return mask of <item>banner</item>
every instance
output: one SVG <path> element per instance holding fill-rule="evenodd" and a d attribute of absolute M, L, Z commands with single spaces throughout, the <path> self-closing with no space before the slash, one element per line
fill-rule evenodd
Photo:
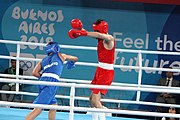
<path fill-rule="evenodd" d="M 117 42 L 116 48 L 134 50 L 159 51 L 180 52 L 180 37 L 179 30 L 180 26 L 179 21 L 180 21 L 179 6 L 159 6 L 161 10 L 156 9 L 152 11 L 149 9 L 153 6 L 140 3 L 138 3 L 138 8 L 124 10 L 120 4 L 112 3 L 110 4 L 116 4 L 118 9 L 115 9 L 109 5 L 109 8 L 97 7 L 96 8 L 86 7 L 87 3 L 76 2 L 76 5 L 66 5 L 71 3 L 56 2 L 54 5 L 53 1 L 45 2 L 42 0 L 37 1 L 33 0 L 30 2 L 23 0 L 18 0 L 15 2 L 1 2 L 2 8 L 0 15 L 2 19 L 0 20 L 1 26 L 0 35 L 1 39 L 27 42 L 42 43 L 46 43 L 50 41 L 54 41 L 60 44 L 86 46 L 97 46 L 97 40 L 86 37 L 81 37 L 73 40 L 69 38 L 67 33 L 71 28 L 70 21 L 74 18 L 79 18 L 83 22 L 83 26 L 87 31 L 92 31 L 92 23 L 98 19 L 102 18 L 109 23 L 109 34 L 112 34 Z M 172 67 L 178 69 L 180 68 L 180 57 L 176 55 L 143 54 L 143 59 L 142 66 L 145 67 L 161 68 L 168 67 Z M 62 77 L 65 78 L 92 80 L 96 69 L 95 67 L 80 66 L 76 66 L 76 69 L 69 71 L 66 69 L 63 70 Z M 115 77 L 114 82 L 122 83 L 137 84 L 138 82 L 138 70 L 120 68 L 115 70 Z M 115 52 L 115 65 L 139 66 L 138 58 L 138 54 L 121 52 Z M 66 49 L 62 49 L 62 52 L 78 56 L 80 62 L 90 62 L 97 63 L 97 55 L 96 51 Z M 43 47 L 27 45 L 21 45 L 21 57 L 42 58 L 46 55 Z M 150 85 L 158 85 L 159 79 L 164 76 L 162 71 L 143 70 L 142 80 L 141 84 Z M 137 93 L 132 91 L 117 91 L 109 90 L 107 97 L 115 99 L 135 100 Z M 8 44 L 0 44 L 0 47 L 3 48 L 0 54 L 3 55 L 7 55 L 16 56 L 16 46 Z M 24 69 L 24 75 L 30 75 L 36 63 L 31 61 L 20 61 L 20 67 Z M 155 93 L 149 93 L 141 92 L 141 96 L 140 99 L 144 101 L 155 101 Z M 88 89 L 84 90 L 78 90 L 76 94 L 89 96 L 91 90 Z M 136 109 L 140 108 L 140 105 L 135 106 L 124 104 L 120 106 L 125 109 Z M 8 66 L 8 62 L 3 59 L 1 63 L 2 68 L 1 72 Z M 104 1 L 101 6 L 107 6 L 110 2 Z M 179 80 L 179 73 L 174 73 L 176 79 Z M 107 103 L 107 106 L 114 107 L 114 104 Z M 128 7 L 130 3 L 122 4 Z M 31 87 L 31 91 L 35 91 L 34 87 Z M 89 106 L 88 102 L 85 106 Z M 167 11 L 162 11 L 163 8 Z"/>

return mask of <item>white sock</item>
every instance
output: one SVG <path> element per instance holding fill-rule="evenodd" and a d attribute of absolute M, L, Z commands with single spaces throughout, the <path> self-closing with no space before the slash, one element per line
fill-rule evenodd
<path fill-rule="evenodd" d="M 94 112 L 92 112 L 92 120 L 98 120 L 98 113 Z"/>
<path fill-rule="evenodd" d="M 105 113 L 98 113 L 99 115 L 99 119 L 102 120 L 106 120 L 106 118 Z"/>

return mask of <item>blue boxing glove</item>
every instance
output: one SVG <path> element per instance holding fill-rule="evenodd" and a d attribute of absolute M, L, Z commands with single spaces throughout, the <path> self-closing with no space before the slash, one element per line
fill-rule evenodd
<path fill-rule="evenodd" d="M 66 64 L 66 68 L 69 69 L 71 69 L 75 68 L 75 62 L 71 61 L 68 61 Z"/>

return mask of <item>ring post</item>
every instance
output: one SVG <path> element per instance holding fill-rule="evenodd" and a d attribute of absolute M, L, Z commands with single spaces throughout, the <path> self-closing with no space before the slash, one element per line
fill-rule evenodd
<path fill-rule="evenodd" d="M 70 96 L 70 102 L 69 100 L 70 104 L 70 111 L 69 120 L 74 120 L 74 104 L 75 90 L 75 84 L 73 83 L 71 87 Z"/>
<path fill-rule="evenodd" d="M 20 45 L 21 44 L 17 43 L 17 53 L 16 58 L 17 56 L 16 63 L 16 79 L 19 80 L 19 67 L 20 69 L 19 64 L 20 50 Z M 16 93 L 19 92 L 19 83 L 16 83 Z"/>
<path fill-rule="evenodd" d="M 139 69 L 138 74 L 138 88 L 140 88 L 141 84 L 142 72 L 142 55 L 141 51 L 139 51 L 138 56 Z M 141 91 L 139 90 L 137 92 L 136 101 L 138 101 L 139 103 Z"/>

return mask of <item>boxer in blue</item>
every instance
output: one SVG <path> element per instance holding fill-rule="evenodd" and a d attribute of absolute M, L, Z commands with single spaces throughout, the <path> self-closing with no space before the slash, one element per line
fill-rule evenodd
<path fill-rule="evenodd" d="M 55 42 L 51 42 L 47 44 L 46 48 L 46 52 L 47 56 L 40 61 L 35 67 L 32 73 L 33 76 L 37 77 L 41 81 L 54 82 L 58 82 L 62 72 L 63 68 L 63 63 L 66 59 L 68 61 L 66 64 L 66 68 L 69 69 L 71 69 L 75 67 L 75 62 L 79 59 L 75 56 L 73 56 L 62 53 L 60 53 L 60 46 Z M 57 105 L 57 101 L 55 97 L 57 90 L 58 87 L 56 86 L 38 85 L 38 87 L 39 93 L 37 97 L 34 101 L 33 104 L 40 104 L 53 105 Z M 32 112 L 31 112 L 26 116 L 25 120 L 34 120 L 42 111 L 42 109 L 40 108 L 34 108 Z M 49 112 L 48 116 L 49 120 L 55 120 L 56 114 L 56 110 L 51 109 Z M 42 71 L 42 75 L 41 73 Z"/>

